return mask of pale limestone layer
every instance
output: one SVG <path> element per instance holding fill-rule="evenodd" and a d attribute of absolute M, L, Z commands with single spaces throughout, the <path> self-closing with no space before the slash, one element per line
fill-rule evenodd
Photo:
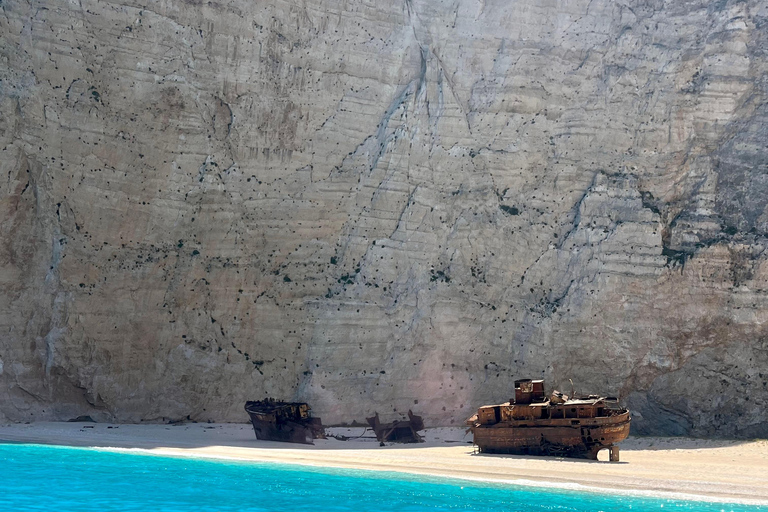
<path fill-rule="evenodd" d="M 309 401 L 326 423 L 358 421 L 375 410 L 390 418 L 411 408 L 430 424 L 459 424 L 480 404 L 508 399 L 514 377 L 545 377 L 552 386 L 619 395 L 635 411 L 633 432 L 768 437 L 768 258 L 764 253 L 768 231 L 768 73 L 768 5 L 763 1 L 499 1 L 311 2 L 138 3 L 9 0 L 0 7 L 0 418 L 16 421 L 71 418 L 82 414 L 119 421 L 243 420 L 242 403 L 265 395 Z"/>

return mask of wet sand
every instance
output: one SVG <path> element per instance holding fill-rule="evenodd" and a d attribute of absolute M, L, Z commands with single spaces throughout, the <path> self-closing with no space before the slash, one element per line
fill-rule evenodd
<path fill-rule="evenodd" d="M 314 446 L 257 441 L 249 424 L 120 425 L 85 423 L 36 423 L 0 425 L 0 440 L 4 441 L 112 449 L 136 449 L 159 455 L 230 459 L 397 472 L 487 481 L 613 492 L 768 505 L 768 441 L 726 441 L 679 438 L 631 438 L 620 444 L 620 463 L 607 463 L 607 451 L 601 452 L 599 461 L 557 458 L 480 454 L 475 451 L 469 434 L 462 428 L 443 428 L 427 429 L 425 436 L 427 442 L 415 445 L 389 444 L 381 448 L 370 430 L 340 427 L 327 430 L 333 434 L 351 437 L 346 441 L 334 439 L 317 440 Z"/>

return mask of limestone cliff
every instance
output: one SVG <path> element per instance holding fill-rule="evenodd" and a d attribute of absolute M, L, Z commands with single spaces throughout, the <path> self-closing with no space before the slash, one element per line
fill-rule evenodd
<path fill-rule="evenodd" d="M 412 409 L 432 424 L 460 424 L 480 404 L 508 398 L 515 377 L 544 377 L 552 387 L 618 394 L 635 412 L 633 432 L 751 437 L 768 435 L 768 257 L 768 3 L 763 0 L 555 0 L 253 1 L 3 0 L 0 13 L 0 420 L 67 419 L 81 414 L 121 421 L 209 420 L 244 421 L 243 402 L 266 395 L 307 400 L 326 423 L 359 420 L 376 409 L 384 418 Z"/>

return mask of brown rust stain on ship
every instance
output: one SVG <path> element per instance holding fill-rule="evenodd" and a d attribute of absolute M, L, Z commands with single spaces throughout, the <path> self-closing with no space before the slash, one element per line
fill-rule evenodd
<path fill-rule="evenodd" d="M 483 406 L 467 422 L 474 435 L 474 443 L 482 453 L 498 453 L 544 455 L 576 457 L 596 460 L 599 450 L 610 449 L 610 461 L 618 461 L 619 456 L 617 444 L 629 436 L 630 422 L 629 411 L 618 406 L 616 399 L 592 395 L 586 397 L 572 398 L 555 391 L 548 397 L 544 394 L 544 380 L 523 379 L 515 382 L 515 398 L 507 403 Z"/>

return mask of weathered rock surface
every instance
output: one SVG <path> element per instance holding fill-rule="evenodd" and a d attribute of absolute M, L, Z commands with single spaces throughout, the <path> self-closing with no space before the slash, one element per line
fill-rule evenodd
<path fill-rule="evenodd" d="M 384 417 L 412 409 L 431 425 L 460 423 L 479 405 L 508 397 L 514 377 L 545 377 L 552 386 L 621 395 L 635 412 L 634 433 L 768 437 L 768 145 L 768 2 L 755 0 L 403 1 L 208 2 L 40 1 L 5 0 L 0 11 L 0 419 L 15 421 L 90 417 L 122 421 L 208 420 L 245 421 L 242 403 L 265 395 L 309 401 L 326 424 L 359 420 L 376 410 Z"/>

